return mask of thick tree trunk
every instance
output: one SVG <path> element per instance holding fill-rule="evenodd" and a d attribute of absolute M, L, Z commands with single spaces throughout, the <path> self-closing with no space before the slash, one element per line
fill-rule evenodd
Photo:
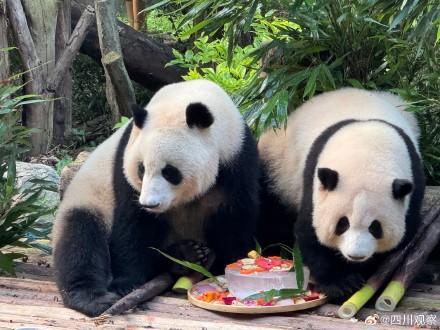
<path fill-rule="evenodd" d="M 62 78 L 61 82 L 56 90 L 55 95 L 57 99 L 54 104 L 54 144 L 60 144 L 64 143 L 66 137 L 70 136 L 72 127 L 72 76 L 70 67 Z M 58 4 L 58 13 L 56 29 L 55 47 L 56 49 L 55 55 L 57 63 L 59 61 L 64 50 L 65 50 L 71 34 L 71 11 L 70 0 L 60 0 Z"/>
<path fill-rule="evenodd" d="M 131 79 L 137 82 L 150 90 L 154 91 L 167 84 L 182 80 L 181 76 L 185 74 L 185 70 L 175 66 L 165 67 L 166 64 L 173 59 L 172 51 L 171 47 L 157 41 L 145 34 L 134 30 L 125 24 L 119 22 L 117 23 L 125 67 Z M 96 61 L 100 63 L 101 59 L 97 29 L 94 27 L 89 30 L 89 32 L 81 48 L 81 52 L 91 57 Z M 76 24 L 80 16 L 86 5 L 93 4 L 93 1 L 87 0 L 72 0 L 72 24 Z"/>
<path fill-rule="evenodd" d="M 0 0 L 0 81 L 0 85 L 6 82 L 9 77 L 9 55 L 8 51 L 4 50 L 2 51 L 1 49 L 5 49 L 8 48 L 7 31 L 8 31 L 7 27 L 6 10 L 6 4 L 5 0 Z"/>
<path fill-rule="evenodd" d="M 7 0 L 8 17 L 13 29 L 16 44 L 18 48 L 23 65 L 27 72 L 25 76 L 27 83 L 24 88 L 26 94 L 32 94 L 45 95 L 45 85 L 50 71 L 53 70 L 55 62 L 55 30 L 57 9 L 56 0 L 24 0 L 20 1 L 14 0 Z M 23 119 L 26 126 L 31 128 L 38 129 L 31 135 L 31 154 L 41 154 L 47 151 L 52 138 L 53 130 L 53 102 L 49 101 L 43 103 L 29 104 L 24 107 L 24 112 Z"/>

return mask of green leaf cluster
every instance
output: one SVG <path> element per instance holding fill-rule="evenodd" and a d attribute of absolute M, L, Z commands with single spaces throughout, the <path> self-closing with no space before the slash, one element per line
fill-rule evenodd
<path fill-rule="evenodd" d="M 47 225 L 38 224 L 37 219 L 44 215 L 51 213 L 55 210 L 49 209 L 39 200 L 43 190 L 57 191 L 56 187 L 43 180 L 30 180 L 30 187 L 16 188 L 16 161 L 18 157 L 29 149 L 29 137 L 33 131 L 20 126 L 21 114 L 19 110 L 23 105 L 45 101 L 39 97 L 35 95 L 15 96 L 22 87 L 4 83 L 0 88 L 0 270 L 13 274 L 14 270 L 13 260 L 24 256 L 23 254 L 7 252 L 3 249 L 7 246 L 27 247 L 34 246 L 44 248 L 36 240 L 47 236 L 50 229 Z"/>
<path fill-rule="evenodd" d="M 162 0 L 154 8 L 161 8 L 165 11 L 172 6 L 172 15 L 182 15 L 175 29 L 185 38 L 194 38 L 194 47 L 183 54 L 176 54 L 176 64 L 188 67 L 190 72 L 186 79 L 202 77 L 216 81 L 234 96 L 253 131 L 258 136 L 269 127 L 284 127 L 289 113 L 313 95 L 345 86 L 351 86 L 375 90 L 390 90 L 399 94 L 412 105 L 408 111 L 414 111 L 419 119 L 421 130 L 421 149 L 429 184 L 440 184 L 440 54 L 439 50 L 440 32 L 440 2 L 436 0 L 337 0 L 333 1 L 321 0 L 232 0 L 228 1 L 210 0 Z M 230 74 L 227 70 L 241 71 L 240 64 L 247 69 L 245 76 Z M 221 44 L 221 52 L 211 50 Z"/>

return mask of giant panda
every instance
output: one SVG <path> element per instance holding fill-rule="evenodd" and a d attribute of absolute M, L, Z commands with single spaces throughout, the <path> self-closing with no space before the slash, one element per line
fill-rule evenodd
<path fill-rule="evenodd" d="M 294 111 L 289 117 L 285 129 L 269 130 L 262 135 L 258 146 L 263 168 L 262 223 L 259 230 L 260 236 L 270 243 L 281 242 L 292 245 L 293 238 L 293 224 L 295 220 L 295 236 L 304 259 L 318 288 L 332 298 L 341 300 L 360 287 L 381 261 L 389 252 L 408 241 L 414 234 L 419 221 L 419 215 L 425 187 L 424 176 L 418 146 L 419 131 L 415 117 L 405 110 L 405 104 L 398 96 L 384 92 L 374 92 L 351 88 L 344 88 L 314 97 Z"/>
<path fill-rule="evenodd" d="M 217 85 L 204 79 L 166 85 L 156 93 L 146 107 L 133 106 L 133 120 L 113 134 L 93 152 L 71 182 L 57 213 L 53 231 L 54 261 L 57 283 L 65 305 L 90 316 L 98 315 L 123 295 L 167 269 L 165 259 L 149 247 L 155 247 L 163 250 L 177 241 L 189 239 L 204 242 L 216 255 L 213 272 L 221 272 L 227 264 L 242 256 L 253 246 L 258 212 L 258 193 L 259 161 L 256 143 L 235 105 L 228 95 Z"/>

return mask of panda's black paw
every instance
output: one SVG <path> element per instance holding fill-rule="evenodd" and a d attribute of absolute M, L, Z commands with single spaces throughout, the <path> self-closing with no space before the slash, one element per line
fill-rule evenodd
<path fill-rule="evenodd" d="M 118 300 L 122 297 L 116 293 L 107 291 L 103 292 L 94 292 L 86 290 L 82 290 L 69 293 L 67 296 L 63 296 L 63 298 L 65 305 L 82 313 L 90 317 L 98 316 L 110 307 Z"/>
<path fill-rule="evenodd" d="M 335 302 L 342 302 L 356 291 L 361 288 L 365 281 L 363 277 L 359 274 L 355 273 L 354 274 L 350 274 L 338 279 L 333 278 L 333 281 L 329 281 L 324 283 L 318 283 L 317 286 L 318 291 L 325 293 L 329 298 Z"/>
<path fill-rule="evenodd" d="M 194 240 L 188 240 L 179 241 L 171 245 L 167 249 L 167 253 L 176 258 L 181 260 L 185 260 L 194 263 L 198 264 L 208 269 L 212 266 L 215 258 L 214 252 L 206 246 Z M 176 263 L 171 262 L 169 268 L 171 273 L 177 276 L 181 276 L 190 274 L 191 270 Z"/>
<path fill-rule="evenodd" d="M 113 292 L 121 296 L 121 297 L 127 295 L 139 286 L 140 286 L 140 284 L 138 285 L 132 280 L 124 278 L 118 278 L 114 280 L 113 280 L 111 284 L 110 283 L 109 291 Z"/>

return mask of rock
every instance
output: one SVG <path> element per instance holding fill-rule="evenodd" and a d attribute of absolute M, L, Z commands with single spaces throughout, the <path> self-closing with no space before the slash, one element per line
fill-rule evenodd
<path fill-rule="evenodd" d="M 81 151 L 83 152 L 79 153 L 75 160 L 71 163 L 67 165 L 62 169 L 59 189 L 60 195 L 60 199 L 62 199 L 65 191 L 66 191 L 67 187 L 73 178 L 76 173 L 80 168 L 85 161 L 89 156 L 91 152 L 87 151 Z"/>
<path fill-rule="evenodd" d="M 29 181 L 32 179 L 40 179 L 48 181 L 53 184 L 57 186 L 59 185 L 60 179 L 55 169 L 49 166 L 42 164 L 31 163 L 21 162 L 17 162 L 16 165 L 17 172 L 16 177 L 16 184 L 18 189 L 20 190 L 31 187 L 33 185 L 39 185 L 39 183 L 33 183 Z M 54 191 L 45 190 L 41 195 L 40 201 L 49 208 L 56 208 L 59 203 L 60 198 L 58 193 Z M 54 215 L 47 215 L 42 217 L 37 221 L 41 223 L 46 222 L 52 222 L 54 218 Z"/>

